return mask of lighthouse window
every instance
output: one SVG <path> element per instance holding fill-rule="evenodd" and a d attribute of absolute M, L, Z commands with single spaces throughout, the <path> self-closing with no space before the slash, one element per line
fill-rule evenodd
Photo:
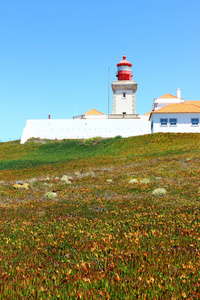
<path fill-rule="evenodd" d="M 126 98 L 126 93 L 123 93 L 123 98 Z"/>

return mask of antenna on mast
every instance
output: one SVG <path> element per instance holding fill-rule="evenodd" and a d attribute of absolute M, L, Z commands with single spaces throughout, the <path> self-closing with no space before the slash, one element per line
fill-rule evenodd
<path fill-rule="evenodd" d="M 110 119 L 110 67 L 108 67 L 108 119 Z"/>

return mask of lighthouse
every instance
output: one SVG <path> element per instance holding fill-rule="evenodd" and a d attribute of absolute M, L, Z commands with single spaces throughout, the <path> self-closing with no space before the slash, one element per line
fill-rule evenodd
<path fill-rule="evenodd" d="M 124 55 L 122 60 L 117 64 L 117 72 L 116 76 L 118 80 L 117 81 L 113 81 L 112 87 L 113 93 L 113 114 L 116 115 L 123 115 L 123 117 L 128 117 L 128 115 L 132 115 L 131 116 L 136 114 L 136 107 L 135 94 L 137 90 L 137 83 L 131 78 L 133 78 L 132 69 L 132 65 L 127 59 L 126 61 L 126 56 Z"/>

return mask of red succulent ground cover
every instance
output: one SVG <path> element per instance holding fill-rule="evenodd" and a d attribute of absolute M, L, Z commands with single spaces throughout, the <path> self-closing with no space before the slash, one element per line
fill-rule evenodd
<path fill-rule="evenodd" d="M 147 136 L 135 137 L 126 139 L 118 138 L 105 140 L 73 141 L 38 143 L 33 141 L 21 146 L 18 141 L 0 144 L 0 299 L 178 299 L 200 299 L 200 252 L 199 248 L 200 238 L 200 191 L 199 174 L 200 134 L 156 134 Z M 166 189 L 166 195 L 153 196 L 152 192 L 157 188 Z M 19 180 L 28 184 L 28 189 L 12 187 Z M 60 180 L 64 174 L 70 176 L 70 183 Z M 53 199 L 44 197 L 48 191 L 57 195 Z M 136 178 L 136 182 L 130 183 L 130 178 Z"/>

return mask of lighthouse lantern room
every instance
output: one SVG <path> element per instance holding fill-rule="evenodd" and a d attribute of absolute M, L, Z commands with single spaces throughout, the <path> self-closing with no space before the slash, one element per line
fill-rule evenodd
<path fill-rule="evenodd" d="M 124 54 L 123 59 L 123 60 L 118 63 L 117 66 L 118 70 L 116 76 L 118 79 L 117 81 L 113 81 L 112 87 L 113 93 L 113 114 L 118 115 L 134 115 L 136 114 L 136 110 L 135 93 L 137 90 L 137 82 L 136 84 L 134 80 L 131 79 L 133 78 L 132 71 L 131 69 L 132 65 L 129 61 L 126 60 L 126 56 Z"/>

